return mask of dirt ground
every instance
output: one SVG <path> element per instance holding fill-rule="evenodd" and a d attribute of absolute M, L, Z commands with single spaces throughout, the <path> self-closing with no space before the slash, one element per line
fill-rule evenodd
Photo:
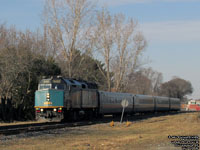
<path fill-rule="evenodd" d="M 159 117 L 155 117 L 138 121 L 133 121 L 129 122 L 127 127 L 127 121 L 121 124 L 118 122 L 114 122 L 114 126 L 110 126 L 111 123 L 102 123 L 80 127 L 74 127 L 54 130 L 52 131 L 47 131 L 42 134 L 38 132 L 33 135 L 29 136 L 24 135 L 19 138 L 16 136 L 8 140 L 0 140 L 0 150 L 66 150 L 134 150 L 132 149 L 139 150 L 177 150 L 182 148 L 180 147 L 175 147 L 171 142 L 175 141 L 180 143 L 180 141 L 183 142 L 182 137 L 187 138 L 185 141 L 191 144 L 191 139 L 200 137 L 200 113 L 186 113 L 182 114 L 172 115 L 167 115 Z M 199 139 L 196 139 L 196 142 L 199 142 Z"/>

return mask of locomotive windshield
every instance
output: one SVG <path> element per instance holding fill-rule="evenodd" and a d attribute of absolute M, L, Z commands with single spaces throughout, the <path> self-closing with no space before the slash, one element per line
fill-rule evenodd
<path fill-rule="evenodd" d="M 51 84 L 39 84 L 39 88 L 37 89 L 42 90 L 47 89 L 51 89 Z"/>
<path fill-rule="evenodd" d="M 62 84 L 39 84 L 39 85 L 38 89 L 41 90 L 52 89 L 56 89 L 63 90 L 64 89 L 64 85 Z"/>
<path fill-rule="evenodd" d="M 48 79 L 50 80 L 47 79 L 43 79 L 40 83 L 38 87 L 39 90 L 53 89 L 64 90 L 64 84 L 60 81 L 62 80 L 56 79 L 58 80 L 53 79 L 55 80 Z"/>

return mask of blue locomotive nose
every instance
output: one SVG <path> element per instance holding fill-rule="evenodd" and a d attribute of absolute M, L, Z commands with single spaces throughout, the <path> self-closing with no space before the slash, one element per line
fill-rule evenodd
<path fill-rule="evenodd" d="M 43 108 L 41 107 L 45 108 L 48 108 L 63 107 L 64 101 L 64 91 L 62 90 L 48 89 L 46 90 L 42 90 L 36 91 L 35 96 L 35 105 L 36 109 L 38 107 Z"/>

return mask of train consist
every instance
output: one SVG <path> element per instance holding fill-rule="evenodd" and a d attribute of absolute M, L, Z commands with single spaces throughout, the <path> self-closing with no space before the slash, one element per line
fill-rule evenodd
<path fill-rule="evenodd" d="M 88 82 L 71 79 L 66 79 L 62 77 L 52 77 L 50 78 L 41 80 L 38 86 L 38 89 L 35 93 L 35 99 L 36 119 L 43 118 L 51 121 L 56 120 L 60 121 L 66 119 L 71 119 L 76 120 L 82 117 L 95 117 L 102 116 L 108 114 L 114 115 L 122 113 L 122 108 L 121 104 L 122 100 L 128 100 L 128 105 L 125 110 L 126 115 L 127 114 L 151 112 L 180 111 L 180 99 L 174 98 L 153 96 L 143 95 L 138 95 L 127 93 L 120 93 L 100 91 L 99 92 L 97 84 Z"/>

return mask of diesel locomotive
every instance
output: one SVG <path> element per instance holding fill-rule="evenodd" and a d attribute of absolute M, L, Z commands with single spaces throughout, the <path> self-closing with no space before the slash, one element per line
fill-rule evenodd
<path fill-rule="evenodd" d="M 155 96 L 143 95 L 139 95 L 127 93 L 119 93 L 113 92 L 99 91 L 97 84 L 81 80 L 69 79 L 58 76 L 45 79 L 43 79 L 39 82 L 38 89 L 35 93 L 35 101 L 36 119 L 44 118 L 45 119 L 51 121 L 57 120 L 58 121 L 71 119 L 76 120 L 83 117 L 95 117 L 102 116 L 108 114 L 113 115 L 122 113 L 122 108 L 121 104 L 122 100 L 128 100 L 128 105 L 124 112 L 128 114 L 151 112 L 157 112 L 180 111 L 180 99 L 176 98 L 163 97 Z"/>

